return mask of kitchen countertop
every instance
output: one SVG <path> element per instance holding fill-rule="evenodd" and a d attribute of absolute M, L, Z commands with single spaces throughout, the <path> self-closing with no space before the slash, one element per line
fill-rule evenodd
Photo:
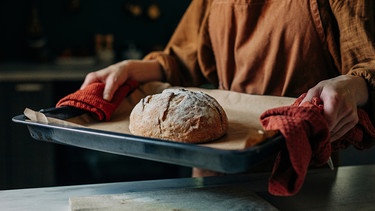
<path fill-rule="evenodd" d="M 338 210 L 342 211 L 347 210 L 369 210 L 374 209 L 375 201 L 375 165 L 365 165 L 361 166 L 350 166 L 340 167 L 333 171 L 326 169 L 317 169 L 309 170 L 305 183 L 301 190 L 297 195 L 290 197 L 280 197 L 272 196 L 267 193 L 267 184 L 269 173 L 262 173 L 247 175 L 231 175 L 219 177 L 193 178 L 185 178 L 158 180 L 114 183 L 70 186 L 39 188 L 11 190 L 0 191 L 0 210 L 69 210 L 69 197 L 76 197 L 113 194 L 119 194 L 159 190 L 177 190 L 183 188 L 191 189 L 196 188 L 219 187 L 232 187 L 241 184 L 241 187 L 246 187 L 250 191 L 257 194 L 277 208 L 281 210 Z"/>
<path fill-rule="evenodd" d="M 105 65 L 91 64 L 60 64 L 62 65 L 51 63 L 42 64 L 24 63 L 0 63 L 0 82 L 21 81 L 42 81 L 65 80 L 83 80 L 87 73 L 98 70 L 106 66 Z"/>

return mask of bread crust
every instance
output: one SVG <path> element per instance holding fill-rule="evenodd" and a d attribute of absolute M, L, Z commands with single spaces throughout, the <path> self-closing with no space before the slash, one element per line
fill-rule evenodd
<path fill-rule="evenodd" d="M 227 116 L 223 108 L 214 98 L 207 94 L 200 91 L 193 91 L 181 88 L 179 89 L 165 89 L 162 93 L 148 96 L 142 99 L 133 109 L 130 115 L 130 120 L 129 129 L 132 134 L 137 135 L 168 140 L 187 143 L 202 143 L 212 141 L 221 137 L 227 132 L 228 126 L 228 121 Z"/>

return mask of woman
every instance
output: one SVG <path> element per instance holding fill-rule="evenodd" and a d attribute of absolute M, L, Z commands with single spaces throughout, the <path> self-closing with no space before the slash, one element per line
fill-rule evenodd
<path fill-rule="evenodd" d="M 373 38 L 370 34 L 373 18 L 367 5 L 372 1 L 358 0 L 343 1 L 339 0 L 278 1 L 268 0 L 193 0 L 183 17 L 171 39 L 163 52 L 152 52 L 142 60 L 126 60 L 87 75 L 81 89 L 85 88 L 88 84 L 97 81 L 105 82 L 106 86 L 102 97 L 110 101 L 115 90 L 129 78 L 143 82 L 156 80 L 165 81 L 177 86 L 198 86 L 208 82 L 222 89 L 253 94 L 271 95 L 297 97 L 307 92 L 303 102 L 309 101 L 314 97 L 319 97 L 324 103 L 324 114 L 329 126 L 332 141 L 337 140 L 358 123 L 357 106 L 365 107 L 374 121 L 373 108 L 375 84 L 375 52 Z"/>

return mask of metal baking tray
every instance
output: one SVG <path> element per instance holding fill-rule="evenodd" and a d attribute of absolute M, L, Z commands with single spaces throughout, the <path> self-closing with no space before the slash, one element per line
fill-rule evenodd
<path fill-rule="evenodd" d="M 95 129 L 75 127 L 50 124 L 46 124 L 29 121 L 25 115 L 19 115 L 12 118 L 15 123 L 25 124 L 30 132 L 32 138 L 36 140 L 68 145 L 115 154 L 145 159 L 174 164 L 191 167 L 197 167 L 225 173 L 239 173 L 247 171 L 254 167 L 263 161 L 275 155 L 285 143 L 284 139 L 281 134 L 269 139 L 268 139 L 257 145 L 244 150 L 224 150 L 195 144 L 181 143 L 120 133 L 104 131 Z M 62 107 L 60 108 L 52 108 L 39 110 L 47 116 L 62 119 L 67 119 L 81 114 L 85 111 L 71 107 Z"/>

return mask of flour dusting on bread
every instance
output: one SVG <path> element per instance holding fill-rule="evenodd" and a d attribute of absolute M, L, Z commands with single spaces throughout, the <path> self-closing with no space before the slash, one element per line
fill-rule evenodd
<path fill-rule="evenodd" d="M 214 140 L 219 138 L 227 132 L 228 124 L 228 120 L 225 111 L 221 106 L 214 98 L 203 92 L 199 91 L 193 91 L 182 89 L 166 89 L 161 93 L 147 96 L 140 101 L 133 109 L 130 115 L 130 122 L 129 129 L 132 134 L 175 141 L 190 143 L 202 143 Z"/>

